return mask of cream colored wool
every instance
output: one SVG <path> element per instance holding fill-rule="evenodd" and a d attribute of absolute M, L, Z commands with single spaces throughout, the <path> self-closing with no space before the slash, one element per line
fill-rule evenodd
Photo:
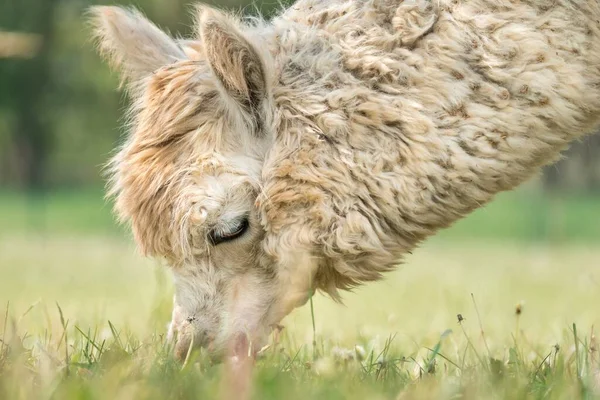
<path fill-rule="evenodd" d="M 173 329 L 192 324 L 195 340 L 218 348 L 241 331 L 251 331 L 255 341 L 291 310 L 305 301 L 312 287 L 338 297 L 337 291 L 380 278 L 425 238 L 489 202 L 496 193 L 514 188 L 557 159 L 569 143 L 593 131 L 600 121 L 600 1 L 596 0 L 414 0 L 374 0 L 320 1 L 302 0 L 269 22 L 246 23 L 211 9 L 200 8 L 197 38 L 175 42 L 138 14 L 114 8 L 95 8 L 101 48 L 124 73 L 133 97 L 131 136 L 111 163 L 112 189 L 119 217 L 131 224 L 137 242 L 145 254 L 167 258 L 174 271 L 178 314 Z M 206 238 L 211 228 L 248 212 L 251 232 L 236 241 L 213 246 Z"/>

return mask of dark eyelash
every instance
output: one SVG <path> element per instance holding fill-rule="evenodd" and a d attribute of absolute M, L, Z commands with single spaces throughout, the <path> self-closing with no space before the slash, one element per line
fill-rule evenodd
<path fill-rule="evenodd" d="M 222 229 L 213 229 L 209 234 L 209 239 L 214 246 L 218 244 L 236 239 L 241 236 L 246 232 L 249 227 L 249 222 L 247 217 L 244 217 L 237 222 L 237 226 L 235 230 L 224 233 Z"/>

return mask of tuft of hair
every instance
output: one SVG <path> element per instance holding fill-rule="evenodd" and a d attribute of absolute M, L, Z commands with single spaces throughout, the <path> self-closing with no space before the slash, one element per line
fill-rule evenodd
<path fill-rule="evenodd" d="M 124 8 L 112 6 L 96 6 L 90 8 L 89 13 L 94 36 L 101 54 L 108 60 L 112 67 L 120 72 L 122 84 L 126 82 L 135 87 L 139 82 L 159 68 L 177 61 L 185 59 L 186 55 L 182 48 L 172 38 L 150 21 L 134 8 Z"/>

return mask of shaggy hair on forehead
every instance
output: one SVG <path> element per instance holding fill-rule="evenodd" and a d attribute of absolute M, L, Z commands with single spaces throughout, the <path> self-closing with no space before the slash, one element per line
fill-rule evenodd
<path fill-rule="evenodd" d="M 152 35 L 165 39 L 157 57 L 141 53 L 142 62 L 124 66 L 127 75 L 138 74 L 142 64 L 149 77 L 133 82 L 132 135 L 111 163 L 112 193 L 117 198 L 116 211 L 132 225 L 136 240 L 147 254 L 165 256 L 177 264 L 196 246 L 190 238 L 193 222 L 203 221 L 197 207 L 199 182 L 205 175 L 227 173 L 237 176 L 255 202 L 265 234 L 261 249 L 279 265 L 280 279 L 299 262 L 291 255 L 302 252 L 318 264 L 311 284 L 335 296 L 339 290 L 379 278 L 424 239 L 490 201 L 499 192 L 512 189 L 558 158 L 569 143 L 594 130 L 600 119 L 600 2 L 571 0 L 435 0 L 301 0 L 270 22 L 246 25 L 229 16 L 215 17 L 210 12 L 199 18 L 200 36 L 182 45 L 147 26 Z M 259 170 L 249 172 L 231 160 L 240 153 L 259 161 Z M 222 64 L 205 62 L 218 52 L 235 55 Z M 105 46 L 115 63 L 126 63 L 110 44 Z"/>
<path fill-rule="evenodd" d="M 116 210 L 119 215 L 131 221 L 136 241 L 144 254 L 160 255 L 165 256 L 171 261 L 175 261 L 183 255 L 175 253 L 182 243 L 176 243 L 180 233 L 177 226 L 182 224 L 183 220 L 174 220 L 178 199 L 185 194 L 186 187 L 194 186 L 194 175 L 225 167 L 227 163 L 220 163 L 214 152 L 227 150 L 226 136 L 221 134 L 226 128 L 224 119 L 213 117 L 223 113 L 224 105 L 219 102 L 216 87 L 208 77 L 199 75 L 202 65 L 198 62 L 182 62 L 174 66 L 169 66 L 159 69 L 153 74 L 146 87 L 133 104 L 131 114 L 131 135 L 120 151 L 110 164 L 111 182 L 110 195 L 116 195 Z M 189 218 L 189 213 L 180 211 L 180 218 Z"/>

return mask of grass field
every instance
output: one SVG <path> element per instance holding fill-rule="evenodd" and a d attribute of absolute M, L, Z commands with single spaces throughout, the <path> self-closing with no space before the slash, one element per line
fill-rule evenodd
<path fill-rule="evenodd" d="M 600 358 L 593 328 L 600 326 L 600 198 L 548 198 L 523 191 L 506 196 L 429 242 L 386 279 L 346 295 L 344 307 L 318 295 L 314 300 L 314 315 L 307 305 L 284 320 L 283 337 L 263 354 L 255 371 L 254 398 L 263 399 L 511 398 L 600 398 Z M 210 365 L 201 353 L 183 368 L 171 359 L 162 339 L 170 315 L 171 287 L 166 271 L 158 263 L 138 257 L 125 231 L 115 227 L 98 190 L 83 193 L 63 192 L 31 200 L 12 194 L 0 194 L 0 399 L 153 399 L 216 398 L 222 367 Z"/>

